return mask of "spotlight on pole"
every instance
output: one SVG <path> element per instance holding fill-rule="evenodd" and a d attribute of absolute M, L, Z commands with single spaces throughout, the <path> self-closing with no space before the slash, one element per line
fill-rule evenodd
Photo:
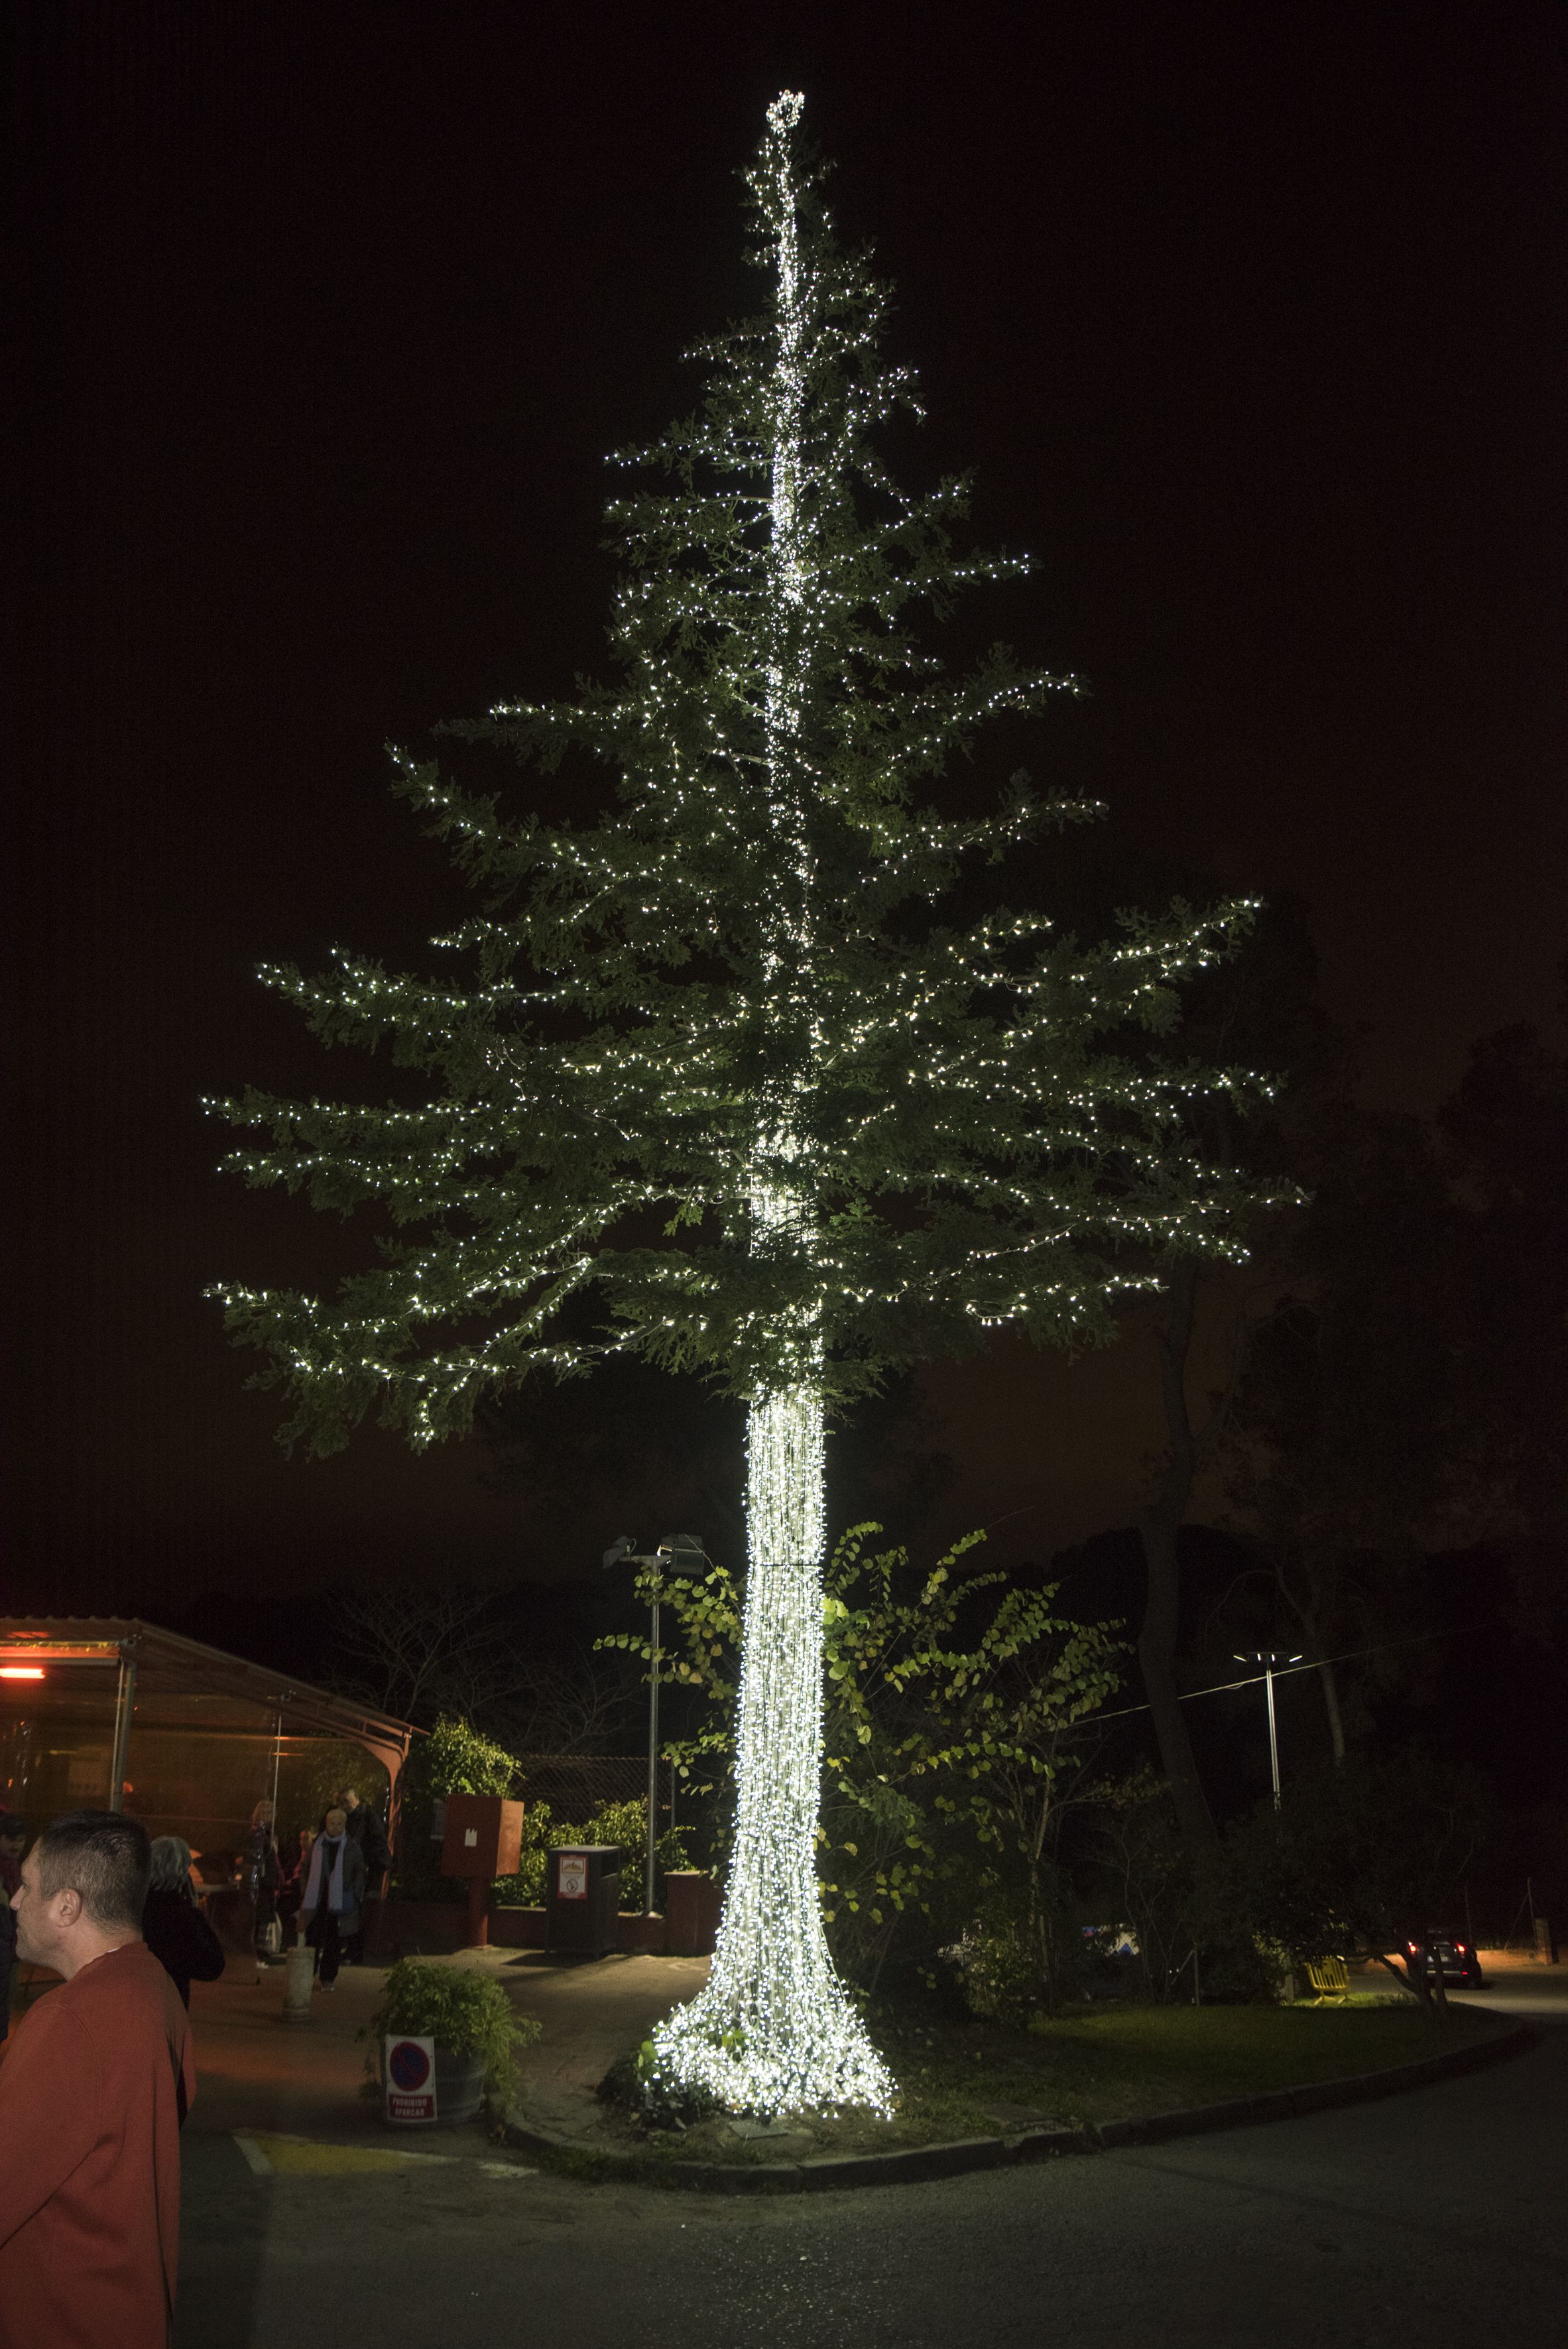
<path fill-rule="evenodd" d="M 1263 1667 L 1265 1684 L 1274 1806 L 1277 1813 L 1281 1807 L 1281 1790 L 1274 1679 L 1276 1671 L 1303 1661 L 1301 1654 L 1285 1657 L 1271 1652 L 1254 1652 L 1244 1654 L 1233 1651 L 1235 1661 L 1249 1661 Z"/>

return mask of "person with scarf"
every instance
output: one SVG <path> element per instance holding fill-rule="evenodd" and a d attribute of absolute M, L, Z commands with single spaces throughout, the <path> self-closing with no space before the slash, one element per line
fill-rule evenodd
<path fill-rule="evenodd" d="M 347 1835 L 346 1811 L 336 1806 L 326 1813 L 323 1832 L 315 1839 L 304 1885 L 299 1917 L 302 1937 L 317 1950 L 317 1973 L 323 1990 L 335 1988 L 342 1955 L 341 1940 L 356 1932 L 367 1879 L 363 1848 Z"/>

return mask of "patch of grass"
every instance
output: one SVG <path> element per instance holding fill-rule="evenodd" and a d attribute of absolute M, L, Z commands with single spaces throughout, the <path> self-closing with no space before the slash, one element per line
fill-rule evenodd
<path fill-rule="evenodd" d="M 1484 2036 L 1497 2027 L 1492 2017 L 1457 2009 L 1447 2025 L 1432 2024 L 1413 2005 L 1346 2007 L 1128 2007 L 1036 2023 L 1028 2035 L 1029 2056 L 1012 2074 L 1048 2083 L 1064 2118 L 1095 2121 L 1160 2112 L 1320 2082 L 1409 2063 Z"/>
<path fill-rule="evenodd" d="M 1472 2043 L 1501 2028 L 1498 2017 L 1456 2006 L 1447 2025 L 1431 2023 L 1410 2003 L 1340 2007 L 1116 2007 L 1037 2019 L 1026 2033 L 1006 2033 L 979 2023 L 872 2016 L 873 2033 L 899 2084 L 899 2108 L 889 2121 L 857 2113 L 806 2118 L 763 2137 L 739 2137 L 725 2116 L 707 2119 L 677 2134 L 645 2133 L 629 2117 L 612 2140 L 641 2150 L 653 2161 L 791 2162 L 816 2155 L 861 2153 L 1013 2132 L 1031 2125 L 1071 2126 L 1146 2116 L 1387 2068 Z"/>
<path fill-rule="evenodd" d="M 529 2158 L 557 2175 L 583 2183 L 616 2182 L 622 2174 L 620 2165 L 605 2158 L 606 2151 L 615 2150 L 587 2146 L 566 2145 L 547 2149 L 531 2149 Z"/>

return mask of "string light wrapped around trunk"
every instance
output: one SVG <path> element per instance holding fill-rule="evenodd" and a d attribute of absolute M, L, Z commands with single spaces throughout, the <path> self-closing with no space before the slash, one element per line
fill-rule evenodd
<path fill-rule="evenodd" d="M 737 1820 L 723 1916 L 707 1987 L 655 2033 L 660 2065 L 679 2084 L 765 2116 L 849 2105 L 889 2108 L 893 2085 L 834 1969 L 825 1936 L 815 1863 L 822 1750 L 822 1568 L 826 1537 L 822 1355 L 818 1312 L 810 1302 L 790 1316 L 798 1379 L 749 1402 L 747 1427 L 748 1568 L 736 1744 Z M 802 263 L 798 181 L 792 142 L 803 101 L 788 92 L 772 104 L 754 187 L 774 248 L 776 357 L 767 405 L 770 432 L 766 792 L 783 889 L 764 957 L 769 988 L 783 999 L 810 973 L 816 942 L 805 806 L 812 783 L 801 739 L 811 598 L 819 564 L 802 503 L 808 471 L 804 410 L 811 292 Z M 822 1041 L 808 1001 L 792 1025 L 805 1059 L 776 1090 L 758 1156 L 783 1174 L 755 1172 L 750 1200 L 756 1247 L 791 1246 L 810 1261 L 817 1238 L 808 1199 L 789 1177 L 803 1149 L 797 1117 Z"/>

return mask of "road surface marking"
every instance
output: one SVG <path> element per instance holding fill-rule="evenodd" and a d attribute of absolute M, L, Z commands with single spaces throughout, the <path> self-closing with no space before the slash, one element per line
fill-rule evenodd
<path fill-rule="evenodd" d="M 336 2176 L 356 2174 L 396 2173 L 413 2166 L 472 2166 L 487 2176 L 508 2178 L 537 2175 L 533 2168 L 511 2162 L 373 2146 L 334 2144 L 286 2133 L 235 2133 L 234 2140 L 253 2172 L 259 2176 Z"/>

